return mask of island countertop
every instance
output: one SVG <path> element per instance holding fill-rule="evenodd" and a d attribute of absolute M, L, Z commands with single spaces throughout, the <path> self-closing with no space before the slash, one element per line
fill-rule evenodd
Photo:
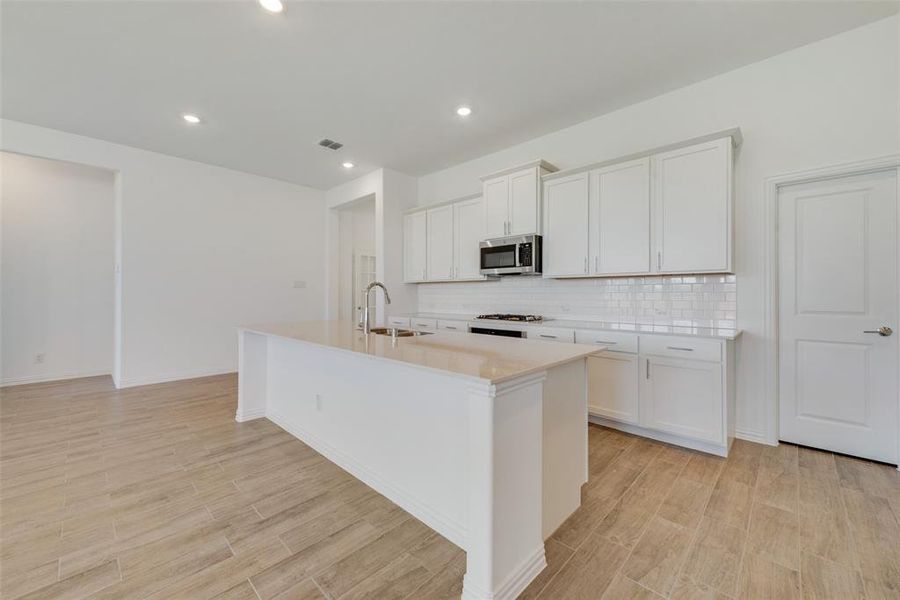
<path fill-rule="evenodd" d="M 444 332 L 408 337 L 393 338 L 389 336 L 373 334 L 366 335 L 350 321 L 307 321 L 301 322 L 261 324 L 241 326 L 238 330 L 252 333 L 308 343 L 341 351 L 366 355 L 372 358 L 407 364 L 429 370 L 493 384 L 499 383 L 552 368 L 604 350 L 603 347 L 523 339 L 509 339 L 501 337 Z"/>

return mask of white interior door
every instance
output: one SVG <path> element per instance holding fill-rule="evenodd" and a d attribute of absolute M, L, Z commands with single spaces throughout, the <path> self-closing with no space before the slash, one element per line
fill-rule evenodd
<path fill-rule="evenodd" d="M 897 176 L 895 170 L 786 187 L 779 192 L 779 375 L 780 436 L 782 440 L 896 464 L 898 457 L 898 336 L 877 334 L 880 327 L 898 328 L 897 229 Z"/>

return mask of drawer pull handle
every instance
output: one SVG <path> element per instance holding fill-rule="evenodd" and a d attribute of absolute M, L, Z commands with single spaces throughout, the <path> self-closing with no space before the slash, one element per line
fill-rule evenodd
<path fill-rule="evenodd" d="M 556 339 L 557 339 L 557 336 L 553 335 L 543 334 L 539 334 L 541 338 Z"/>
<path fill-rule="evenodd" d="M 689 352 L 694 350 L 693 348 L 681 347 L 671 346 L 667 346 L 667 349 L 681 351 L 687 351 Z"/>
<path fill-rule="evenodd" d="M 597 340 L 596 342 L 595 340 L 595 344 L 606 345 L 616 345 L 617 343 L 618 342 L 611 341 L 607 341 Z"/>
<path fill-rule="evenodd" d="M 445 329 L 452 330 L 457 330 L 457 327 L 453 326 L 445 326 Z"/>

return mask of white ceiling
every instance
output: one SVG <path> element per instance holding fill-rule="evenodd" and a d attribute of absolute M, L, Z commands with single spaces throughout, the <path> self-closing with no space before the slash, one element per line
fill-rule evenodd
<path fill-rule="evenodd" d="M 293 2 L 279 16 L 262 10 L 255 0 L 175 2 L 155 1 L 2 1 L 2 113 L 4 117 L 325 189 L 382 166 L 417 176 L 470 159 L 898 12 L 898 2 L 722 2 Z M 337 153 L 315 145 L 324 136 L 346 144 Z M 202 126 L 187 126 L 179 116 L 194 111 L 206 120 Z M 456 105 L 470 103 L 475 113 L 465 121 L 454 115 Z M 339 167 L 345 159 L 358 164 L 351 172 Z"/>

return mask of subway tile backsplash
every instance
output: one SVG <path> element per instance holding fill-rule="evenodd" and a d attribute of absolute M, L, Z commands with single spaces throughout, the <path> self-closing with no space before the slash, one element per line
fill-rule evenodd
<path fill-rule="evenodd" d="M 497 281 L 421 284 L 418 288 L 418 312 L 423 313 L 438 313 L 468 315 L 501 312 L 539 314 L 549 318 L 700 327 L 736 328 L 736 275 L 699 275 L 695 276 L 659 276 L 562 280 L 523 276 L 504 277 Z"/>

